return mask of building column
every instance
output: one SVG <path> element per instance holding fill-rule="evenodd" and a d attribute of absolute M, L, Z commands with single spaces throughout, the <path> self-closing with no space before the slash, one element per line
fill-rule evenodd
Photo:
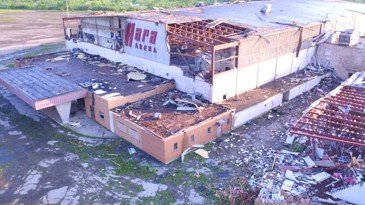
<path fill-rule="evenodd" d="M 65 124 L 69 123 L 69 119 L 71 110 L 71 102 L 67 102 L 69 103 L 66 103 L 58 105 L 55 106 L 58 113 L 60 117 L 63 124 Z"/>

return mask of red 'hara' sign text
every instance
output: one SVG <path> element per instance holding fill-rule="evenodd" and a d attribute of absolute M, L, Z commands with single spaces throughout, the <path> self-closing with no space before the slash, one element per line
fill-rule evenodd
<path fill-rule="evenodd" d="M 127 26 L 125 38 L 125 45 L 130 47 L 134 46 L 137 50 L 138 49 L 150 52 L 157 53 L 157 50 L 155 46 L 158 33 L 159 32 L 147 29 L 139 28 L 138 26 L 136 29 L 135 23 L 128 23 Z"/>

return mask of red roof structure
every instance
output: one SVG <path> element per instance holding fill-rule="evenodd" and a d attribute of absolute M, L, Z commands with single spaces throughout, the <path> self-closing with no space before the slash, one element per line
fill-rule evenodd
<path fill-rule="evenodd" d="M 333 141 L 358 146 L 365 146 L 365 71 L 356 73 L 334 90 L 322 98 L 315 102 L 306 110 L 304 115 L 293 125 L 290 131 L 293 134 L 320 139 Z"/>

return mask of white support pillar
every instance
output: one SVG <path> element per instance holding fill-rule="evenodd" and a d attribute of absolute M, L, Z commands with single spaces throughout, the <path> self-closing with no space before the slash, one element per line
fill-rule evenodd
<path fill-rule="evenodd" d="M 58 105 L 55 106 L 58 113 L 60 117 L 63 124 L 65 124 L 69 123 L 69 119 L 71 110 L 71 102 L 67 102 L 69 103 L 66 103 Z"/>
<path fill-rule="evenodd" d="M 114 122 L 113 112 L 111 111 L 109 111 L 110 126 L 110 130 L 114 133 L 115 133 Z"/>

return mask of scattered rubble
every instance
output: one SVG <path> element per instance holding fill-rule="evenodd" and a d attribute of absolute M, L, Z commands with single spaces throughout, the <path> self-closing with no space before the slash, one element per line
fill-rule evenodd
<path fill-rule="evenodd" d="M 149 129 L 163 137 L 167 137 L 180 131 L 185 128 L 196 124 L 209 118 L 229 111 L 229 108 L 216 104 L 210 103 L 197 95 L 193 96 L 174 89 L 167 92 L 155 95 L 155 96 L 131 103 L 113 109 L 113 111 L 131 120 L 144 127 Z"/>

